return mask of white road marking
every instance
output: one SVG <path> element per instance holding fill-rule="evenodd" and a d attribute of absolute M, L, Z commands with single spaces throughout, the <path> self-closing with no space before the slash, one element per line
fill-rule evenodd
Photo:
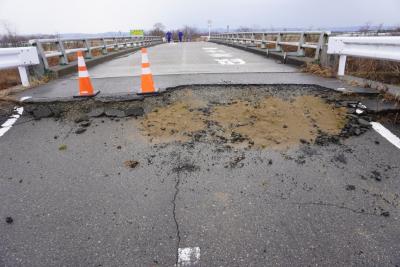
<path fill-rule="evenodd" d="M 245 64 L 245 61 L 241 59 L 235 58 L 237 59 L 215 59 L 219 64 L 224 65 L 241 65 Z"/>
<path fill-rule="evenodd" d="M 200 260 L 200 248 L 198 247 L 189 247 L 185 248 L 178 248 L 178 262 L 177 266 L 189 266 L 194 264 L 198 264 Z"/>
<path fill-rule="evenodd" d="M 217 53 L 227 53 L 223 50 L 206 50 L 205 52 L 212 54 Z"/>
<path fill-rule="evenodd" d="M 220 53 L 216 54 L 210 54 L 210 56 L 220 58 L 224 58 L 228 57 L 229 58 L 234 57 L 230 54 L 224 53 Z"/>
<path fill-rule="evenodd" d="M 1 125 L 0 130 L 0 137 L 4 135 L 8 130 L 10 130 L 13 125 L 18 119 L 22 114 L 24 109 L 22 108 L 24 107 L 15 107 L 14 110 L 15 111 L 18 113 L 16 114 L 11 115 L 9 119 Z"/>
<path fill-rule="evenodd" d="M 371 122 L 372 128 L 378 133 L 386 139 L 395 146 L 400 149 L 400 139 L 381 124 L 377 122 Z"/>
<path fill-rule="evenodd" d="M 20 101 L 24 101 L 28 99 L 32 98 L 32 96 L 23 96 L 25 97 L 21 97 L 20 100 Z"/>
<path fill-rule="evenodd" d="M 203 47 L 202 49 L 206 52 L 212 57 L 214 57 L 217 62 L 222 65 L 242 65 L 247 63 L 243 60 L 239 58 L 232 58 L 233 56 L 223 50 L 213 47 Z"/>
<path fill-rule="evenodd" d="M 362 114 L 364 111 L 361 109 L 357 108 L 356 111 L 357 114 Z"/>

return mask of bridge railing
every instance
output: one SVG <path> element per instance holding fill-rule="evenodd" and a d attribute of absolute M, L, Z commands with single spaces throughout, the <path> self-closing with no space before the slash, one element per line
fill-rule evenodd
<path fill-rule="evenodd" d="M 332 33 L 323 31 L 289 31 L 277 32 L 271 31 L 273 32 L 237 32 L 217 34 L 212 34 L 210 40 L 212 41 L 216 41 L 251 47 L 252 46 L 261 48 L 266 50 L 267 53 L 272 52 L 281 52 L 284 57 L 288 55 L 303 57 L 307 55 L 306 50 L 314 50 L 314 59 L 318 60 L 323 46 L 327 44 L 328 37 Z"/>
<path fill-rule="evenodd" d="M 29 41 L 31 45 L 36 46 L 37 50 L 45 69 L 50 69 L 49 59 L 56 58 L 56 65 L 68 65 L 70 61 L 69 55 L 77 52 L 78 51 L 85 51 L 85 58 L 92 58 L 94 55 L 93 51 L 100 51 L 100 54 L 107 54 L 110 49 L 118 50 L 123 49 L 137 47 L 142 47 L 162 42 L 162 38 L 157 36 L 146 36 L 140 37 L 127 36 L 123 37 L 105 37 L 101 38 L 97 37 L 87 38 L 71 38 L 49 39 L 35 39 Z"/>
<path fill-rule="evenodd" d="M 36 48 L 34 47 L 18 47 L 14 48 L 0 48 L 0 70 L 4 69 L 13 68 L 18 68 L 22 85 L 27 88 L 30 84 L 29 82 L 28 73 L 26 67 L 28 66 L 35 65 L 39 64 L 39 60 Z"/>
<path fill-rule="evenodd" d="M 340 55 L 338 73 L 339 76 L 344 76 L 347 56 L 375 59 L 382 60 L 396 61 L 400 62 L 400 37 L 396 36 L 388 37 L 346 37 L 340 36 L 338 37 L 333 37 L 329 38 L 328 49 L 328 54 L 333 54 Z"/>

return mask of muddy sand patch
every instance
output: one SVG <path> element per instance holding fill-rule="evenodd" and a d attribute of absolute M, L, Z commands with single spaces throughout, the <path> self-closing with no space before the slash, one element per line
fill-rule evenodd
<path fill-rule="evenodd" d="M 250 97 L 243 97 L 235 95 L 227 97 L 222 90 L 220 95 L 215 94 L 210 97 L 203 97 L 200 93 L 189 90 L 180 93 L 180 97 L 176 97 L 166 105 L 158 107 L 149 112 L 141 119 L 139 128 L 144 136 L 148 137 L 151 142 L 160 143 L 177 141 L 186 142 L 190 140 L 222 143 L 226 143 L 235 147 L 246 146 L 253 146 L 257 148 L 265 148 L 284 149 L 300 143 L 313 143 L 320 134 L 337 135 L 341 132 L 347 121 L 346 116 L 346 108 L 338 108 L 328 103 L 320 97 L 313 94 L 293 95 L 286 97 L 270 95 L 257 95 Z"/>

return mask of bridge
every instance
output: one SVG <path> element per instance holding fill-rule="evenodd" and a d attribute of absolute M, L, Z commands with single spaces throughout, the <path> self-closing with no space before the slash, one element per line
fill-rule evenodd
<path fill-rule="evenodd" d="M 347 56 L 360 56 L 374 59 L 399 60 L 400 37 L 366 38 L 335 36 L 323 31 L 290 32 L 251 32 L 214 34 L 208 41 L 166 43 L 159 37 L 134 37 L 30 40 L 31 47 L 0 51 L 0 66 L 19 67 L 26 89 L 19 88 L 13 95 L 11 117 L 0 116 L 0 200 L 1 232 L 0 265 L 45 266 L 73 265 L 98 266 L 167 266 L 364 265 L 381 266 L 399 264 L 398 252 L 400 167 L 398 157 L 400 146 L 397 103 L 393 100 L 398 93 L 396 86 L 380 87 L 351 82 L 343 75 Z M 83 52 L 92 85 L 100 94 L 87 98 L 79 98 L 77 51 Z M 140 49 L 146 47 L 157 94 L 141 95 L 142 57 Z M 317 62 L 327 66 L 340 65 L 338 78 L 327 78 L 302 71 L 300 66 Z M 46 84 L 37 80 L 41 77 L 52 77 Z"/>

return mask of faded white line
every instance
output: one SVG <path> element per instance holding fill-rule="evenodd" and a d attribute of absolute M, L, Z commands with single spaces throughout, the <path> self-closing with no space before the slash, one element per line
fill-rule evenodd
<path fill-rule="evenodd" d="M 4 135 L 7 131 L 9 131 L 14 124 L 22 114 L 24 109 L 22 108 L 24 107 L 15 107 L 14 110 L 17 113 L 12 115 L 11 115 L 9 119 L 1 125 L 0 130 L 0 137 Z"/>
<path fill-rule="evenodd" d="M 200 248 L 198 247 L 189 247 L 185 248 L 178 248 L 178 261 L 177 266 L 190 266 L 196 264 L 198 264 L 200 260 Z"/>
<path fill-rule="evenodd" d="M 242 65 L 246 63 L 244 60 L 237 58 L 233 59 L 215 59 L 219 64 L 224 65 Z"/>
<path fill-rule="evenodd" d="M 20 100 L 21 102 L 26 100 L 32 98 L 32 96 L 23 96 L 25 97 L 21 97 Z"/>
<path fill-rule="evenodd" d="M 395 146 L 400 149 L 400 139 L 381 124 L 377 122 L 371 122 L 372 128 L 378 133 L 386 139 Z"/>

